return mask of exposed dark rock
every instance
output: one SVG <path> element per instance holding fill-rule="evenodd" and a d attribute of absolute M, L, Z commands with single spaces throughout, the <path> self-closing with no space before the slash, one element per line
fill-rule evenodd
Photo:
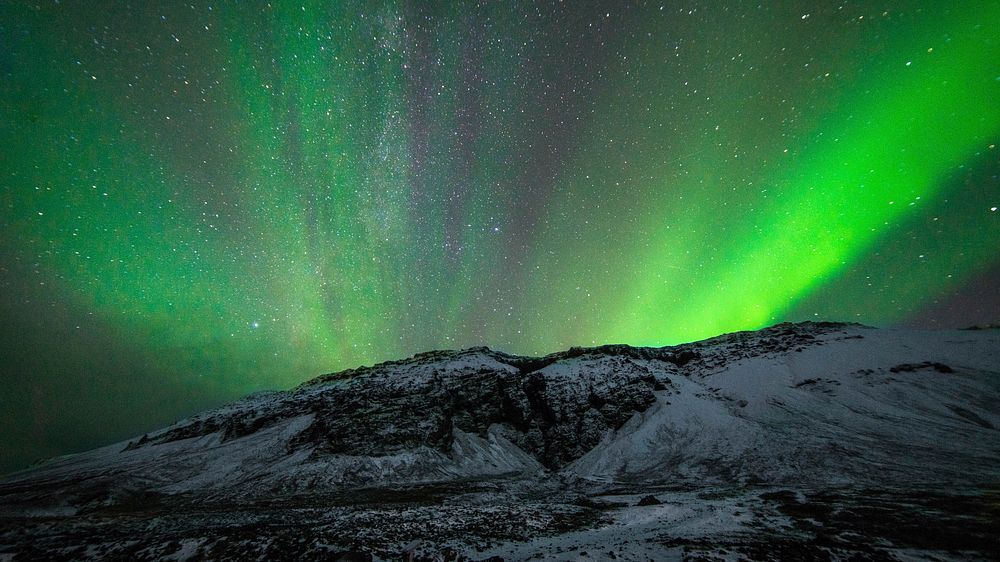
<path fill-rule="evenodd" d="M 944 364 L 936 362 L 925 361 L 921 363 L 909 363 L 897 365 L 889 369 L 892 373 L 914 372 L 922 370 L 933 370 L 942 373 L 955 373 L 954 369 Z"/>
<path fill-rule="evenodd" d="M 662 503 L 656 496 L 652 495 L 648 495 L 641 498 L 636 505 L 639 506 L 644 506 L 659 505 Z"/>

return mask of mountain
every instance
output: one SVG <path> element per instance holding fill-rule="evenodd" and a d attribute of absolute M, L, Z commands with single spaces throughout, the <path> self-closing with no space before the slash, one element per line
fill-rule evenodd
<path fill-rule="evenodd" d="M 784 324 L 673 347 L 637 348 L 623 345 L 577 348 L 539 358 L 520 357 L 484 348 L 423 353 L 408 359 L 323 376 L 288 391 L 260 393 L 130 440 L 85 453 L 58 458 L 0 480 L 0 559 L 303 559 L 518 560 L 532 558 L 571 560 L 852 559 L 993 558 L 1000 550 L 1000 330 L 902 331 L 834 323 Z"/>

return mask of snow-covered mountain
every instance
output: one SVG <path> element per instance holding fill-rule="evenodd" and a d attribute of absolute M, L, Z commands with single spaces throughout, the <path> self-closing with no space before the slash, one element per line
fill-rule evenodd
<path fill-rule="evenodd" d="M 518 559 L 539 555 L 565 559 L 663 559 L 732 554 L 751 558 L 856 555 L 886 557 L 960 551 L 973 558 L 989 558 L 990 549 L 1000 548 L 1000 418 L 1000 330 L 938 332 L 879 330 L 846 323 L 788 324 L 667 348 L 636 348 L 620 345 L 570 350 L 540 358 L 519 357 L 482 348 L 424 353 L 404 360 L 322 376 L 289 391 L 260 393 L 134 439 L 85 453 L 58 458 L 0 481 L 0 556 L 88 558 L 108 555 L 135 559 L 352 557 L 447 556 Z M 906 532 L 923 526 L 923 518 L 936 523 L 936 532 Z M 761 549 L 763 544 L 780 544 L 789 551 Z"/>

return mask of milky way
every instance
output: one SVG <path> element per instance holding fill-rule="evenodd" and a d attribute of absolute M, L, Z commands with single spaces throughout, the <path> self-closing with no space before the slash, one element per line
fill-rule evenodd
<path fill-rule="evenodd" d="M 3 395 L 0 429 L 12 454 L 1 467 L 129 435 L 255 389 L 288 387 L 317 374 L 432 349 L 484 345 L 526 355 L 612 342 L 661 346 L 784 321 L 821 318 L 885 325 L 952 327 L 1000 320 L 1000 150 L 1000 4 L 993 2 L 901 2 L 883 6 L 806 2 L 754 7 L 719 3 L 377 3 L 373 2 L 177 3 L 164 8 L 153 3 L 17 2 L 0 7 L 0 146 Z"/>

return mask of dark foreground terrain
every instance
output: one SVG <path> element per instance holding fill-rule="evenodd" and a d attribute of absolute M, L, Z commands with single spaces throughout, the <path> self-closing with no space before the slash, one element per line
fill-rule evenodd
<path fill-rule="evenodd" d="M 210 509 L 141 508 L 114 510 L 72 518 L 5 519 L 5 559 L 28 560 L 176 560 L 199 559 L 230 560 L 575 560 L 994 560 L 1000 552 L 1000 494 L 995 490 L 973 490 L 945 495 L 939 491 L 829 490 L 811 492 L 783 489 L 716 489 L 701 492 L 660 490 L 654 497 L 660 504 L 638 505 L 638 493 L 569 498 L 506 496 L 495 490 L 404 489 L 378 503 L 351 503 L 349 498 L 324 498 L 313 505 L 249 505 Z"/>

